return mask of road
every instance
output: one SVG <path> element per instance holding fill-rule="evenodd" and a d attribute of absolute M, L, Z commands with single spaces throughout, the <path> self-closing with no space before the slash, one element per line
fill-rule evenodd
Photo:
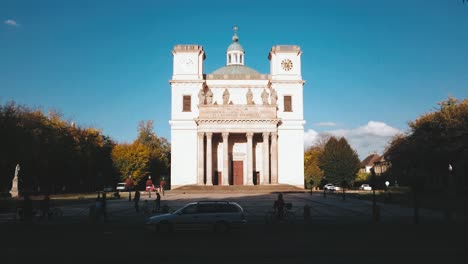
<path fill-rule="evenodd" d="M 431 224 L 409 225 L 389 224 L 316 224 L 274 225 L 250 224 L 243 229 L 224 234 L 196 231 L 167 234 L 151 233 L 138 223 L 71 224 L 10 224 L 1 226 L 2 240 L 0 244 L 4 264 L 17 263 L 31 263 L 46 259 L 46 263 L 86 263 L 100 261 L 106 263 L 128 261 L 142 263 L 289 263 L 427 263 L 450 262 L 459 263 L 468 256 L 465 240 L 468 233 L 463 225 Z"/>

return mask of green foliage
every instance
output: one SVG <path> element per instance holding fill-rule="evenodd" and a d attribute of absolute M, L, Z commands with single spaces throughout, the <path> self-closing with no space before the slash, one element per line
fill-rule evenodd
<path fill-rule="evenodd" d="M 168 141 L 164 137 L 159 137 L 154 133 L 153 128 L 153 121 L 150 120 L 146 122 L 142 121 L 140 123 L 138 129 L 139 134 L 135 142 L 137 142 L 147 148 L 150 156 L 149 171 L 151 175 L 161 178 L 161 175 L 168 175 L 170 170 L 170 145 Z"/>
<path fill-rule="evenodd" d="M 365 182 L 369 181 L 370 177 L 370 173 L 369 173 L 362 172 L 358 173 L 355 179 L 356 182 Z"/>
<path fill-rule="evenodd" d="M 114 174 L 110 153 L 114 143 L 100 131 L 94 128 L 82 128 L 64 120 L 60 114 L 54 111 L 44 114 L 41 110 L 28 108 L 11 102 L 0 106 L 0 190 L 7 191 L 11 186 L 11 182 L 16 164 L 21 165 L 19 188 L 25 191 L 35 191 L 40 187 L 41 191 L 53 193 L 64 190 L 68 192 L 83 191 L 93 191 L 107 184 L 112 184 Z"/>
<path fill-rule="evenodd" d="M 456 168 L 462 167 L 467 162 L 463 160 L 463 154 L 468 148 L 468 99 L 461 101 L 451 97 L 439 104 L 439 108 L 435 111 L 430 113 L 424 114 L 415 120 L 409 123 L 410 131 L 405 135 L 399 135 L 394 137 L 387 148 L 386 157 L 391 163 L 390 175 L 401 184 L 407 184 L 414 179 L 419 178 L 431 179 L 447 173 L 448 164 L 452 164 Z"/>
<path fill-rule="evenodd" d="M 345 138 L 338 139 L 334 137 L 330 137 L 330 138 L 324 147 L 322 155 L 319 156 L 318 166 L 324 173 L 324 178 L 329 182 L 339 186 L 343 185 L 343 180 L 350 186 L 354 181 L 360 166 L 360 162 L 356 151 L 351 148 Z"/>
<path fill-rule="evenodd" d="M 320 147 L 315 146 L 310 148 L 304 153 L 304 172 L 305 182 L 306 188 L 311 188 L 310 181 L 312 179 L 314 183 L 313 186 L 319 186 L 321 179 L 322 181 L 323 175 L 323 171 L 319 168 L 318 163 L 319 158 L 323 151 Z"/>

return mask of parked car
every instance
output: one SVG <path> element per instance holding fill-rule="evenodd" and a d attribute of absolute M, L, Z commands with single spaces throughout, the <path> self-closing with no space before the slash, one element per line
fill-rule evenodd
<path fill-rule="evenodd" d="M 372 190 L 372 187 L 368 184 L 362 184 L 359 189 L 362 190 L 368 190 L 368 191 Z"/>
<path fill-rule="evenodd" d="M 124 183 L 118 183 L 116 189 L 116 191 L 127 191 L 126 184 Z"/>
<path fill-rule="evenodd" d="M 202 201 L 190 203 L 172 213 L 156 215 L 149 218 L 146 223 L 148 228 L 155 231 L 166 232 L 184 230 L 212 230 L 216 232 L 226 232 L 234 228 L 240 227 L 247 222 L 245 218 L 243 208 L 238 204 L 234 202 L 222 201 Z"/>
<path fill-rule="evenodd" d="M 335 191 L 336 189 L 336 188 L 333 184 L 329 183 L 327 184 L 325 184 L 323 188 L 325 191 Z"/>

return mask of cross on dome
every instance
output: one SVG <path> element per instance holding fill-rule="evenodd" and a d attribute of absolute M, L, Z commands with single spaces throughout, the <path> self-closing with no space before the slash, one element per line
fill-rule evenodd
<path fill-rule="evenodd" d="M 244 50 L 242 46 L 238 43 L 239 38 L 237 34 L 237 32 L 239 28 L 235 25 L 233 28 L 234 34 L 232 38 L 232 42 L 229 46 L 227 50 L 227 61 L 226 65 L 244 65 Z"/>

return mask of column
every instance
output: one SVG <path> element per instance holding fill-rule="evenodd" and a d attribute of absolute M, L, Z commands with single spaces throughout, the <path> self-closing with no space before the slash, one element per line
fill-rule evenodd
<path fill-rule="evenodd" d="M 204 183 L 204 132 L 198 132 L 198 175 L 197 184 L 199 185 L 203 185 Z"/>
<path fill-rule="evenodd" d="M 247 140 L 247 181 L 246 185 L 253 185 L 253 145 L 252 141 L 253 135 L 255 133 L 249 132 L 247 134 L 246 132 Z"/>
<path fill-rule="evenodd" d="M 228 132 L 224 132 L 222 133 L 223 141 L 223 162 L 222 181 L 222 185 L 229 185 L 229 163 L 228 140 L 229 134 Z"/>
<path fill-rule="evenodd" d="M 269 134 L 271 133 L 267 132 L 264 132 L 263 135 L 263 174 L 261 178 L 260 184 L 264 185 L 269 183 Z"/>
<path fill-rule="evenodd" d="M 207 158 L 206 156 L 207 161 L 206 162 L 207 166 L 206 171 L 207 169 L 206 176 L 206 185 L 213 185 L 212 182 L 213 173 L 212 172 L 212 134 L 214 133 L 208 132 L 206 133 L 207 141 Z"/>
<path fill-rule="evenodd" d="M 277 184 L 278 182 L 278 153 L 277 140 L 278 136 L 277 132 L 272 132 L 271 135 L 271 183 L 273 184 Z"/>

